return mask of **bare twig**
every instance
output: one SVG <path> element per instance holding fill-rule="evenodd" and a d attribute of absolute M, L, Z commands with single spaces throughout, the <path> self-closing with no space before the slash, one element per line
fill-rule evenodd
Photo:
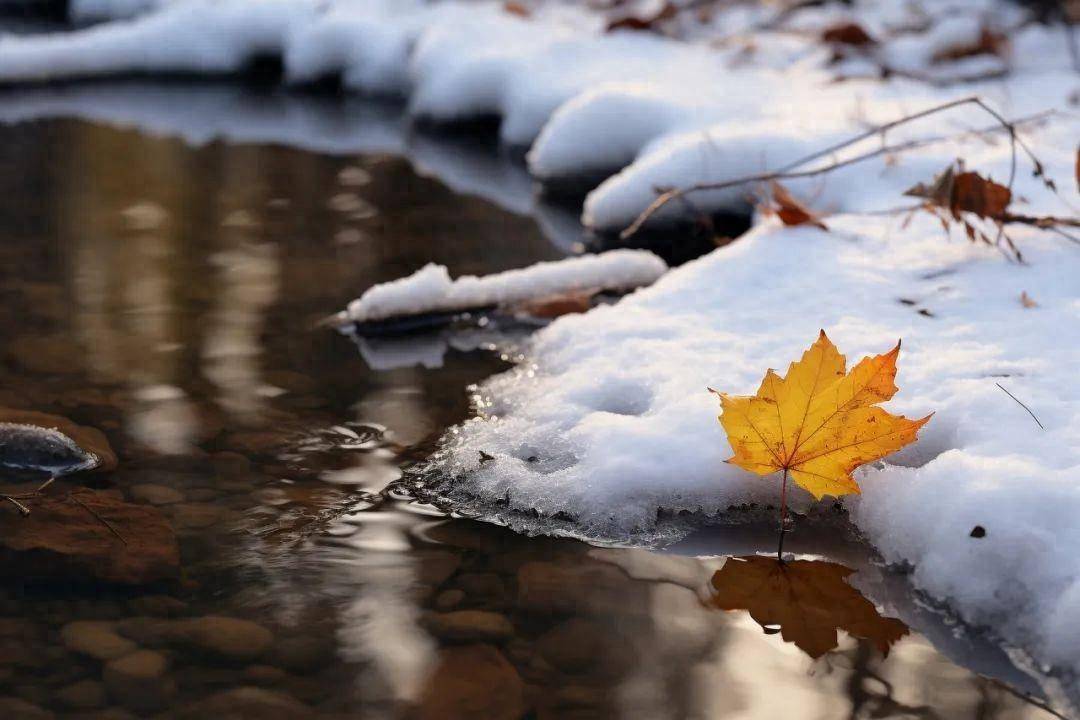
<path fill-rule="evenodd" d="M 4 500 L 13 504 L 24 517 L 28 516 L 31 512 L 29 508 L 18 501 L 36 498 L 56 480 L 56 476 L 52 475 L 43 484 L 31 492 L 15 494 L 0 494 L 0 500 Z"/>
<path fill-rule="evenodd" d="M 100 522 L 125 545 L 128 544 L 126 540 L 112 524 L 93 509 L 73 494 L 68 497 L 88 512 Z"/>
<path fill-rule="evenodd" d="M 1040 428 L 1045 430 L 1045 428 L 1037 417 L 1026 404 L 1025 404 L 1000 384 L 996 382 L 995 384 L 1004 392 L 1028 412 L 1038 425 Z"/>
<path fill-rule="evenodd" d="M 871 128 L 850 138 L 814 152 L 776 170 L 717 182 L 703 182 L 661 193 L 619 236 L 624 240 L 635 234 L 654 214 L 671 201 L 696 192 L 724 189 L 741 185 L 768 181 L 812 177 L 879 156 L 917 147 L 928 141 L 918 140 L 887 146 L 813 169 L 800 171 L 796 169 L 878 135 L 883 136 L 889 131 L 901 125 L 965 105 L 975 105 L 993 117 L 1001 128 L 1008 132 L 1011 146 L 1010 176 L 1008 186 L 1011 190 L 1015 178 L 1017 162 L 1017 147 L 1022 149 L 1034 166 L 1034 173 L 1053 189 L 1053 185 L 1044 176 L 1043 166 L 1028 145 L 1017 135 L 1015 123 L 1007 120 L 977 96 L 971 96 L 938 105 Z"/>
<path fill-rule="evenodd" d="M 25 517 L 30 514 L 30 510 L 13 496 L 4 494 L 0 494 L 0 499 L 8 502 L 15 506 L 18 511 Z"/>

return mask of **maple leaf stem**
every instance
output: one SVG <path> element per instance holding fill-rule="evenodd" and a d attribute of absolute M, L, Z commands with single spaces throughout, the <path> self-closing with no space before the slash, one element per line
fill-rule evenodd
<path fill-rule="evenodd" d="M 781 495 L 780 524 L 779 540 L 777 554 L 778 562 L 783 562 L 782 554 L 786 529 L 787 510 L 786 505 L 786 490 L 789 471 L 785 468 L 783 474 Z"/>

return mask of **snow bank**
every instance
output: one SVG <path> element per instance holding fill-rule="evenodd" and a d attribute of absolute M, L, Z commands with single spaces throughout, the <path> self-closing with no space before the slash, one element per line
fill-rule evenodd
<path fill-rule="evenodd" d="M 616 250 L 607 253 L 539 263 L 529 267 L 479 277 L 468 275 L 452 280 L 445 265 L 428 264 L 411 276 L 371 287 L 358 299 L 350 303 L 342 319 L 353 322 L 377 321 L 399 316 L 455 311 L 489 306 L 508 307 L 528 300 L 588 290 L 628 291 L 655 282 L 667 269 L 665 262 L 648 251 L 630 250 Z"/>
<path fill-rule="evenodd" d="M 746 237 L 667 274 L 658 283 L 614 305 L 558 320 L 538 334 L 522 366 L 483 385 L 483 416 L 454 429 L 434 465 L 444 477 L 458 478 L 452 489 L 495 507 L 570 519 L 581 534 L 612 538 L 655 529 L 658 510 L 722 513 L 732 506 L 775 504 L 779 480 L 758 478 L 723 462 L 731 454 L 706 385 L 740 395 L 754 392 L 766 367 L 785 367 L 825 328 L 850 361 L 888 349 L 902 337 L 898 394 L 889 409 L 913 417 L 937 412 L 917 444 L 858 474 L 864 495 L 843 500 L 855 523 L 890 562 L 912 564 L 914 583 L 973 622 L 989 624 L 1048 663 L 1080 671 L 1080 647 L 1075 630 L 1080 619 L 1080 558 L 1073 550 L 1080 532 L 1080 385 L 1074 377 L 1080 354 L 1080 255 L 1075 245 L 1051 233 L 1010 229 L 1028 263 L 1020 265 L 958 233 L 948 238 L 937 220 L 921 212 L 909 218 L 896 214 L 839 214 L 826 218 L 830 231 L 783 227 L 774 219 L 763 220 Z M 904 154 L 888 164 L 879 159 L 820 181 L 825 195 L 850 208 L 901 206 L 908 181 L 963 156 L 971 167 L 1001 180 L 1009 176 L 1009 144 L 969 138 Z M 1074 215 L 1072 170 L 1078 122 L 1063 114 L 1027 136 L 1066 198 L 1052 196 L 1022 165 L 1015 189 L 1025 212 Z M 745 142 L 720 142 L 716 152 L 751 155 L 780 143 L 765 127 L 760 138 L 744 130 Z M 1035 82 L 1026 111 L 1059 95 Z M 1045 430 L 998 385 L 1034 409 Z M 626 208 L 638 211 L 646 195 L 626 198 Z M 808 508 L 809 496 L 799 492 L 795 507 Z M 1028 308 L 1019 299 L 1024 291 L 1039 304 Z M 984 538 L 970 536 L 976 524 L 987 530 Z M 676 145 L 662 158 L 678 157 Z"/>

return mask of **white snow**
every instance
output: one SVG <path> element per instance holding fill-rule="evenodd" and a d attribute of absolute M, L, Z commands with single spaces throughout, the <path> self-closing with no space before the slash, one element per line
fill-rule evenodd
<path fill-rule="evenodd" d="M 1080 384 L 1074 379 L 1080 351 L 1080 249 L 1062 237 L 1029 229 L 1009 229 L 1028 262 L 1019 264 L 955 231 L 951 238 L 929 214 L 849 214 L 827 216 L 828 231 L 782 227 L 776 219 L 761 219 L 748 236 L 668 274 L 656 284 L 612 306 L 559 320 L 537 334 L 523 366 L 483 386 L 482 416 L 454 430 L 436 465 L 474 496 L 524 511 L 569 515 L 583 534 L 614 539 L 654 528 L 658 509 L 722 513 L 731 505 L 777 503 L 779 479 L 760 479 L 723 462 L 731 454 L 706 385 L 737 394 L 753 393 L 765 370 L 795 360 L 823 327 L 850 360 L 886 350 L 902 337 L 898 394 L 889 409 L 914 417 L 936 412 L 917 444 L 860 473 L 863 497 L 844 500 L 854 522 L 890 562 L 912 564 L 914 583 L 974 623 L 985 623 L 1045 661 L 1076 671 L 1080 666 L 1076 632 L 1080 558 L 1073 550 L 1080 534 Z M 854 211 L 902 206 L 909 182 L 963 156 L 970 167 L 1002 181 L 1009 175 L 1009 144 L 970 138 L 906 153 L 889 165 L 879 159 L 819 180 L 820 196 Z M 1079 123 L 1064 114 L 1025 136 L 1061 189 L 1061 200 L 1048 192 L 1022 163 L 1015 188 L 1023 212 L 1076 216 L 1072 166 Z M 766 152 L 774 143 L 741 128 L 714 140 L 717 154 Z M 1027 112 L 1061 96 L 1035 82 Z M 626 195 L 622 219 L 632 217 L 650 195 Z M 666 154 L 670 183 L 698 179 L 693 167 L 681 174 Z M 997 384 L 1034 409 L 1044 429 Z M 808 508 L 810 497 L 799 491 L 795 507 Z M 977 524 L 987 529 L 982 540 L 968 536 Z M 1024 291 L 1039 304 L 1029 309 L 1019 299 Z M 773 162 L 803 152 L 795 144 Z M 496 459 L 480 464 L 480 450 Z"/>
<path fill-rule="evenodd" d="M 529 300 L 589 290 L 628 291 L 654 282 L 668 269 L 664 261 L 650 252 L 639 250 L 615 250 L 599 255 L 591 255 L 539 263 L 527 267 L 479 277 L 468 275 L 452 280 L 446 266 L 429 264 L 407 277 L 373 286 L 349 304 L 343 319 L 354 322 L 375 321 L 400 316 L 453 311 L 492 306 L 509 307 Z"/>

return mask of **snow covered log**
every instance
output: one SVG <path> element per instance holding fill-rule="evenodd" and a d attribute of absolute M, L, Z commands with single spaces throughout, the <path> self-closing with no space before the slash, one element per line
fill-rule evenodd
<path fill-rule="evenodd" d="M 488 307 L 509 308 L 531 300 L 586 291 L 626 292 L 653 283 L 668 270 L 664 261 L 650 252 L 637 250 L 616 250 L 610 252 L 539 263 L 529 267 L 480 277 L 468 275 L 452 280 L 445 265 L 428 264 L 409 277 L 371 287 L 359 298 L 351 302 L 338 319 L 343 322 L 364 323 L 425 314 L 460 312 Z"/>

